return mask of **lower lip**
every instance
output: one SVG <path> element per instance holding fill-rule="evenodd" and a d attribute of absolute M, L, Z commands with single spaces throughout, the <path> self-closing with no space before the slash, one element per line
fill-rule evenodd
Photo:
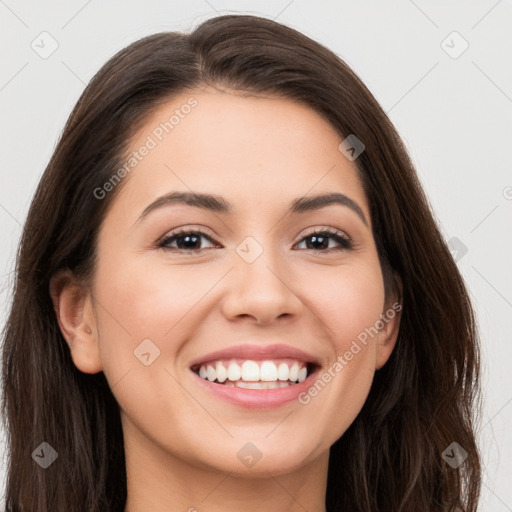
<path fill-rule="evenodd" d="M 312 384 L 318 371 L 317 369 L 307 377 L 304 381 L 282 388 L 257 390 L 240 388 L 235 386 L 226 386 L 222 384 L 217 384 L 200 377 L 193 371 L 194 375 L 207 390 L 221 399 L 244 408 L 263 409 L 280 407 L 296 400 L 298 403 L 298 395 L 307 390 Z"/>

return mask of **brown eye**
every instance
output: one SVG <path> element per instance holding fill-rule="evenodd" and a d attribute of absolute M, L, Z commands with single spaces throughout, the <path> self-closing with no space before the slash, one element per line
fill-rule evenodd
<path fill-rule="evenodd" d="M 310 243 L 306 242 L 306 249 L 311 250 L 325 249 L 342 250 L 352 249 L 353 245 L 352 242 L 349 238 L 337 231 L 325 230 L 316 231 L 303 238 L 300 243 L 301 243 L 305 240 L 311 240 Z M 329 244 L 331 240 L 340 245 L 338 247 L 329 247 Z M 319 251 L 323 253 L 328 251 Z"/>
<path fill-rule="evenodd" d="M 202 238 L 213 241 L 208 235 L 200 231 L 190 231 L 182 230 L 175 233 L 171 233 L 158 243 L 158 247 L 168 250 L 176 250 L 180 252 L 196 252 L 204 249 L 200 247 Z M 176 248 L 170 245 L 176 241 Z"/>

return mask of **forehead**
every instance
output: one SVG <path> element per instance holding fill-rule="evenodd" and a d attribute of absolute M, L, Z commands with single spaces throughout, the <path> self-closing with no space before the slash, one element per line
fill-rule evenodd
<path fill-rule="evenodd" d="M 263 95 L 244 96 L 211 88 L 204 88 L 181 93 L 152 112 L 132 139 L 127 156 L 135 152 L 139 154 L 128 176 L 119 199 L 137 198 L 140 203 L 148 202 L 165 193 L 191 190 L 224 196 L 233 205 L 235 213 L 252 204 L 261 208 L 270 203 L 288 205 L 292 199 L 322 192 L 338 191 L 348 195 L 358 202 L 368 217 L 368 207 L 355 164 L 347 159 L 338 148 L 343 139 L 329 122 L 309 106 L 286 98 Z"/>

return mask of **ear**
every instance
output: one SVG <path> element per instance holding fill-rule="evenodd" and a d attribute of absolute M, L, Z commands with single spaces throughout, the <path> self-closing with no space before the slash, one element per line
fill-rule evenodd
<path fill-rule="evenodd" d="M 70 349 L 72 358 L 76 367 L 82 372 L 92 374 L 98 373 L 103 369 L 100 357 L 97 329 L 92 303 L 92 298 L 84 286 L 80 284 L 68 268 L 57 272 L 50 280 L 50 291 L 59 327 Z"/>
<path fill-rule="evenodd" d="M 403 288 L 401 278 L 395 273 L 396 288 L 399 292 L 395 293 L 386 301 L 384 310 L 381 316 L 381 320 L 384 325 L 379 330 L 379 334 L 376 341 L 376 370 L 382 368 L 388 360 L 396 344 L 399 331 L 402 307 Z"/>

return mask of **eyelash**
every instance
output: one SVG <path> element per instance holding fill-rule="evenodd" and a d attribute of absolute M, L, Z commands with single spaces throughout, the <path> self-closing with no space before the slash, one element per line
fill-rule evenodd
<path fill-rule="evenodd" d="M 207 234 L 199 230 L 185 230 L 185 229 L 170 234 L 157 243 L 157 248 L 175 252 L 192 254 L 200 252 L 203 249 L 193 249 L 189 250 L 169 247 L 169 244 L 185 235 L 198 235 L 206 238 L 213 243 L 217 243 Z M 306 239 L 314 236 L 327 235 L 341 245 L 337 248 L 330 248 L 323 250 L 305 249 L 316 252 L 326 252 L 348 250 L 353 249 L 354 243 L 345 235 L 338 231 L 330 229 L 320 229 L 322 230 L 317 230 L 304 236 L 299 243 L 303 242 Z"/>

